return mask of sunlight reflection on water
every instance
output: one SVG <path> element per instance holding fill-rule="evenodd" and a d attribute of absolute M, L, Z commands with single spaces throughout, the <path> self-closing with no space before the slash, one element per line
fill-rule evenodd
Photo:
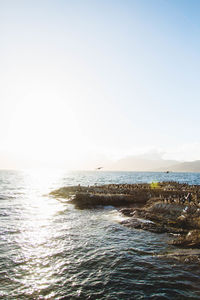
<path fill-rule="evenodd" d="M 65 209 L 62 203 L 46 196 L 47 197 L 42 197 L 41 195 L 48 192 L 51 186 L 57 183 L 62 175 L 62 171 L 56 172 L 51 172 L 43 170 L 38 170 L 36 171 L 26 171 L 24 177 L 24 192 L 23 201 L 21 201 L 21 215 L 19 218 L 19 223 L 20 233 L 17 237 L 16 242 L 20 249 L 20 257 L 17 258 L 21 261 L 26 262 L 25 267 L 23 264 L 23 280 L 21 281 L 28 293 L 32 293 L 34 291 L 39 291 L 49 286 L 54 279 L 51 278 L 54 271 L 54 266 L 50 264 L 50 257 L 54 254 L 56 246 L 55 238 L 56 234 L 54 227 L 53 221 L 56 214 Z M 63 243 L 59 242 L 59 251 L 63 252 Z"/>
<path fill-rule="evenodd" d="M 160 260 L 150 255 L 140 254 L 159 252 L 167 249 L 166 241 L 167 235 L 158 235 L 147 232 L 127 229 L 119 224 L 122 218 L 117 209 L 110 207 L 103 209 L 78 211 L 71 205 L 49 197 L 48 193 L 54 189 L 64 185 L 104 183 L 113 182 L 122 182 L 149 181 L 157 177 L 161 178 L 162 174 L 146 174 L 126 172 L 107 172 L 71 172 L 38 170 L 36 171 L 10 172 L 0 172 L 0 179 L 3 183 L 0 187 L 0 194 L 2 198 L 0 205 L 0 231 L 1 235 L 0 246 L 0 283 L 2 287 L 0 294 L 0 298 L 5 299 L 60 299 L 64 297 L 71 299 L 87 299 L 91 296 L 95 299 L 133 299 L 137 296 L 146 299 L 154 292 L 159 295 L 160 287 L 166 288 L 165 293 L 171 298 L 179 296 L 183 299 L 188 299 L 188 295 L 194 295 L 197 299 L 198 289 L 196 279 L 200 275 L 198 270 L 193 273 L 189 266 L 176 265 L 172 262 Z M 185 282 L 178 291 L 172 283 L 179 279 Z M 192 176 L 193 180 L 199 180 L 198 176 Z M 187 178 L 183 173 L 179 178 Z M 193 286 L 194 294 L 191 290 Z"/>

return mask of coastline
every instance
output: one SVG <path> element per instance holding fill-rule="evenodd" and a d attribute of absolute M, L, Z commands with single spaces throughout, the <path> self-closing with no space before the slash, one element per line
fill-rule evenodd
<path fill-rule="evenodd" d="M 122 215 L 128 218 L 120 222 L 121 225 L 140 230 L 146 230 L 155 233 L 166 233 L 173 237 L 169 241 L 169 245 L 175 246 L 178 250 L 167 253 L 159 256 L 167 256 L 184 261 L 195 261 L 200 262 L 200 229 L 200 185 L 192 185 L 180 183 L 173 181 L 162 182 L 147 184 L 148 183 L 130 184 L 113 184 L 94 186 L 79 186 L 63 187 L 50 193 L 50 195 L 58 199 L 63 198 L 68 202 L 75 205 L 76 209 L 90 209 L 110 205 L 116 207 Z"/>

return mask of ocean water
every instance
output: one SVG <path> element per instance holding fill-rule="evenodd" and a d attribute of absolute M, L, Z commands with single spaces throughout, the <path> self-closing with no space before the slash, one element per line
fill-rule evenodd
<path fill-rule="evenodd" d="M 123 218 L 117 209 L 108 206 L 103 209 L 79 210 L 62 200 L 49 197 L 48 193 L 54 189 L 64 186 L 80 184 L 85 185 L 116 183 L 130 183 L 175 180 L 192 184 L 200 184 L 200 174 L 186 173 L 168 173 L 110 172 L 84 172 L 44 171 L 0 171 L 0 299 L 123 299 L 200 299 L 200 267 L 194 263 L 181 263 L 173 259 L 161 258 L 155 255 L 174 249 L 166 244 L 170 236 L 166 234 L 156 234 L 140 230 L 129 229 L 123 226 L 118 222 Z"/>

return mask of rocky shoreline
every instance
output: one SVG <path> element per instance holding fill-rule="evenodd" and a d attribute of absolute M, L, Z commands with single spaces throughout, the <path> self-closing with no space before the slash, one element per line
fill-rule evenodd
<path fill-rule="evenodd" d="M 122 215 L 129 217 L 120 223 L 123 225 L 132 228 L 146 230 L 156 233 L 170 233 L 177 237 L 169 241 L 169 244 L 181 248 L 188 249 L 195 249 L 200 248 L 200 185 L 194 185 L 182 184 L 175 182 L 159 182 L 161 183 L 141 184 L 113 184 L 98 186 L 80 186 L 64 187 L 50 193 L 50 195 L 59 198 L 65 198 L 69 203 L 73 203 L 77 209 L 89 209 L 101 206 L 111 205 L 118 208 Z M 184 254 L 179 257 L 188 259 L 189 252 L 185 250 Z M 195 256 L 199 261 L 200 257 L 200 252 L 196 251 Z"/>

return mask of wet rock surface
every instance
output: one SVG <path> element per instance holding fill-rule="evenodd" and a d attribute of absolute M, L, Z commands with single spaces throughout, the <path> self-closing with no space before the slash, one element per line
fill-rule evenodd
<path fill-rule="evenodd" d="M 200 248 L 200 230 L 190 230 L 186 235 L 182 235 L 180 236 L 176 239 L 171 241 L 170 244 L 181 247 L 186 248 Z"/>
<path fill-rule="evenodd" d="M 132 228 L 138 229 L 147 230 L 151 232 L 159 233 L 163 233 L 167 231 L 166 230 L 162 225 L 160 225 L 148 220 L 136 218 L 135 219 L 134 217 L 129 220 L 125 220 L 121 222 L 121 224 L 127 227 Z"/>

